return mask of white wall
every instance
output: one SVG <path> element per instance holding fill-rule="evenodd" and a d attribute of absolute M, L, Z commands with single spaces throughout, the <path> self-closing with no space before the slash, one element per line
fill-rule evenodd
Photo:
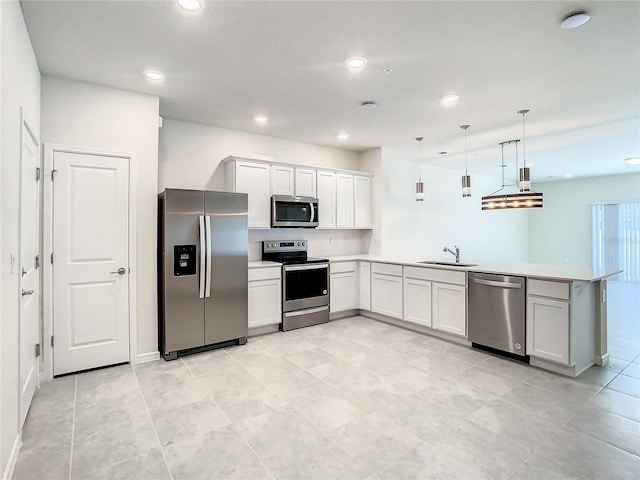
<path fill-rule="evenodd" d="M 383 149 L 382 170 L 383 184 L 381 190 L 382 253 L 387 256 L 421 259 L 439 259 L 454 260 L 450 254 L 443 252 L 443 245 L 452 248 L 455 244 L 461 249 L 461 261 L 527 262 L 528 253 L 528 211 L 500 211 L 490 212 L 481 210 L 481 197 L 495 190 L 499 185 L 499 179 L 478 175 L 472 175 L 472 197 L 463 199 L 460 185 L 462 172 L 409 162 L 397 157 L 393 150 Z M 415 202 L 415 188 L 420 175 L 424 184 L 424 202 Z"/>
<path fill-rule="evenodd" d="M 42 76 L 42 142 L 74 147 L 130 153 L 134 154 L 137 166 L 137 270 L 136 275 L 138 356 L 157 351 L 157 286 L 156 282 L 158 143 L 158 115 L 159 101 L 158 97 L 119 90 L 51 76 Z"/>
<path fill-rule="evenodd" d="M 17 264 L 14 273 L 10 272 L 10 252 L 19 253 L 19 209 L 20 147 L 20 107 L 24 107 L 25 117 L 38 136 L 40 129 L 40 74 L 24 22 L 19 3 L 14 1 L 0 1 L 0 95 L 1 105 L 0 136 L 1 140 L 0 159 L 0 209 L 0 381 L 0 474 L 8 474 L 12 451 L 19 437 L 19 326 L 18 318 L 19 306 L 19 282 Z"/>
<path fill-rule="evenodd" d="M 202 189 L 225 191 L 225 165 L 220 162 L 230 155 L 270 159 L 280 162 L 353 170 L 359 170 L 360 154 L 350 151 L 261 135 L 252 134 L 165 118 L 160 133 L 158 192 L 168 188 Z M 361 253 L 364 231 L 357 230 L 265 229 L 252 229 L 249 233 L 249 260 L 256 260 L 261 258 L 260 242 L 265 240 L 292 239 L 309 239 L 309 254 L 315 256 L 326 256 Z"/>
<path fill-rule="evenodd" d="M 592 221 L 591 203 L 596 202 L 640 202 L 640 173 L 630 173 L 630 174 L 566 180 L 556 182 L 536 183 L 533 189 L 543 193 L 544 208 L 537 210 L 531 210 L 529 218 L 529 261 L 533 263 L 564 263 L 572 265 L 592 265 Z"/>

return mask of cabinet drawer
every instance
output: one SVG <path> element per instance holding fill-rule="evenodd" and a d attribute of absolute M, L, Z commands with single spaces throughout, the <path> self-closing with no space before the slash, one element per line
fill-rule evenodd
<path fill-rule="evenodd" d="M 402 265 L 389 264 L 375 263 L 371 263 L 371 273 L 377 273 L 396 276 L 402 277 L 403 273 L 403 269 Z"/>
<path fill-rule="evenodd" d="M 528 294 L 566 300 L 569 300 L 570 296 L 570 287 L 569 283 L 528 279 L 527 286 Z"/>
<path fill-rule="evenodd" d="M 353 261 L 348 261 L 344 262 L 330 262 L 330 273 L 354 272 L 357 270 L 357 262 Z"/>
<path fill-rule="evenodd" d="M 436 269 L 417 267 L 406 266 L 404 269 L 404 276 L 408 278 L 412 278 L 424 280 L 455 284 L 464 286 L 466 282 L 466 273 L 462 271 L 454 271 L 442 269 Z"/>
<path fill-rule="evenodd" d="M 270 279 L 281 279 L 281 267 L 268 267 L 266 268 L 257 268 L 249 269 L 248 274 L 248 281 L 254 281 Z"/>

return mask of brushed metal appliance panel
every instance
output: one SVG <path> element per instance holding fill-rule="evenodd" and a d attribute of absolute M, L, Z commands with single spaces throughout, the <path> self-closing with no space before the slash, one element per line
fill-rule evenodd
<path fill-rule="evenodd" d="M 468 277 L 468 338 L 471 342 L 519 355 L 525 356 L 525 333 L 526 329 L 525 316 L 525 281 L 524 277 L 498 275 L 492 274 L 470 273 Z M 520 348 L 515 347 L 518 343 Z"/>
<path fill-rule="evenodd" d="M 161 326 L 164 352 L 173 352 L 205 345 L 204 326 L 204 300 L 199 297 L 200 267 L 200 257 L 203 253 L 200 244 L 199 219 L 203 214 L 204 196 L 203 191 L 166 189 L 164 193 L 163 232 L 164 243 L 163 248 L 163 309 L 164 313 Z M 183 276 L 174 276 L 174 245 L 196 245 L 197 267 L 195 275 Z"/>
<path fill-rule="evenodd" d="M 209 297 L 205 299 L 205 343 L 209 344 L 247 337 L 248 333 L 248 209 L 247 193 L 205 192 L 205 215 L 210 216 L 211 228 L 211 292 Z"/>

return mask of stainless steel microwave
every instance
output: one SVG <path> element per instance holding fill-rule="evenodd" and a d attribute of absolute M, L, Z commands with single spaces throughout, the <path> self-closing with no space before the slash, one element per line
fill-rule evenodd
<path fill-rule="evenodd" d="M 314 228 L 318 226 L 318 199 L 310 197 L 288 196 L 272 196 L 271 211 L 271 228 Z"/>

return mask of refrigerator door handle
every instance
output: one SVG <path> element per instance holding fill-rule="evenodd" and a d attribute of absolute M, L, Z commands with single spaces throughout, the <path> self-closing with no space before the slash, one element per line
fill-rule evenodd
<path fill-rule="evenodd" d="M 211 218 L 208 214 L 206 217 L 205 215 L 206 233 L 206 266 L 205 295 L 207 298 L 211 296 L 211 281 L 212 259 L 211 222 Z"/>
<path fill-rule="evenodd" d="M 204 216 L 200 214 L 199 219 L 200 253 L 200 268 L 199 291 L 199 298 L 204 298 L 205 282 L 206 257 L 205 256 L 205 225 Z"/>

